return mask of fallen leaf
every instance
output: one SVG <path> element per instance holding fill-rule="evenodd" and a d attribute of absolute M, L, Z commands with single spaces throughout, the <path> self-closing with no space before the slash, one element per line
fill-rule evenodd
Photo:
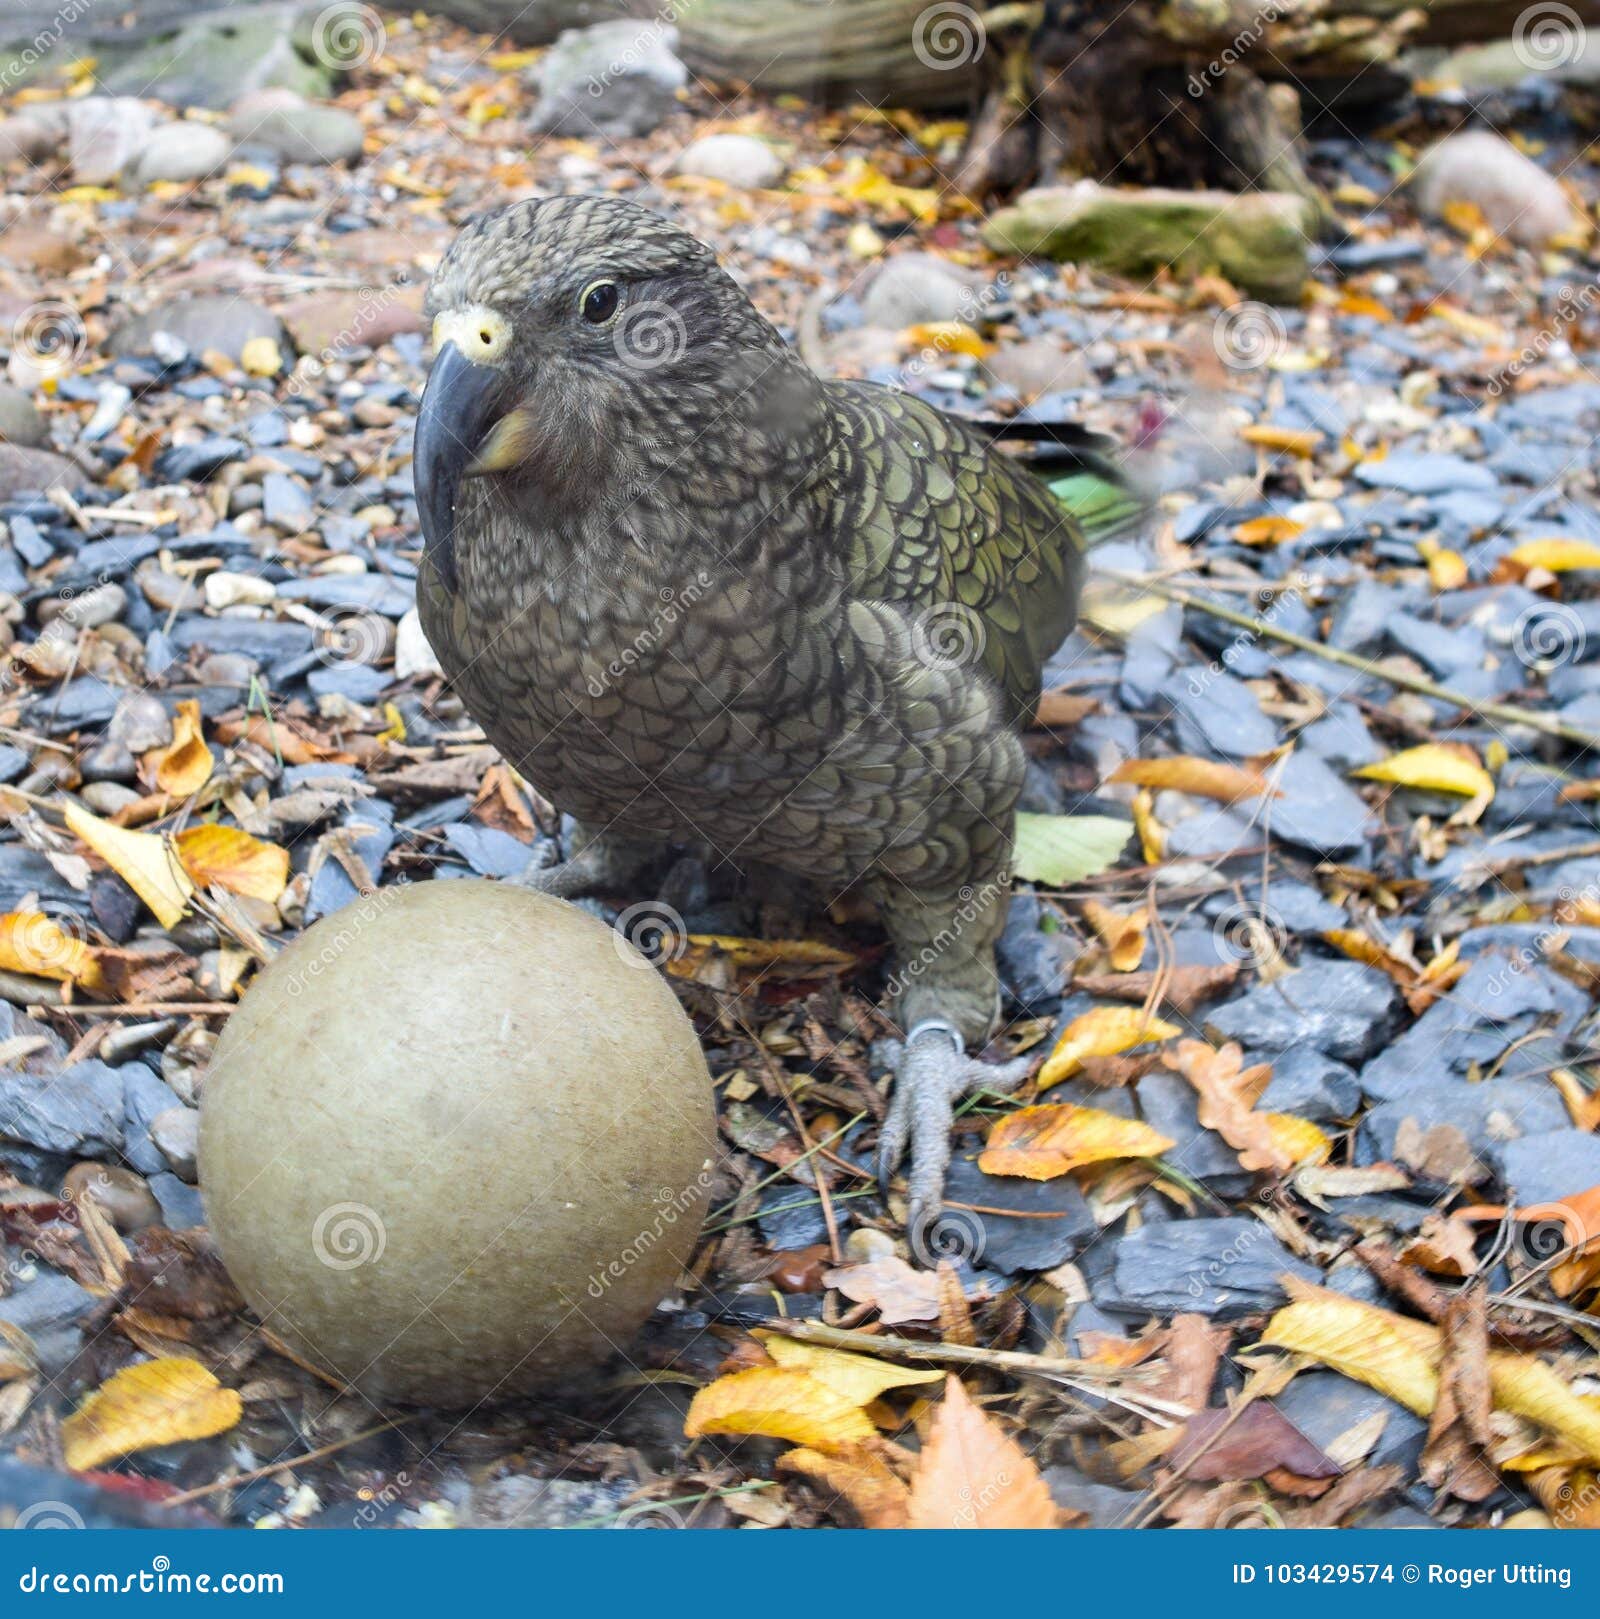
<path fill-rule="evenodd" d="M 1305 1163 L 1322 1163 L 1331 1155 L 1331 1142 L 1314 1123 L 1290 1115 L 1255 1112 L 1254 1107 L 1271 1076 L 1271 1065 L 1261 1064 L 1242 1070 L 1242 1049 L 1232 1042 L 1217 1051 L 1200 1040 L 1183 1040 L 1163 1060 L 1188 1080 L 1199 1096 L 1198 1117 L 1203 1127 L 1217 1131 L 1238 1153 L 1242 1168 L 1286 1174 Z"/>
<path fill-rule="evenodd" d="M 858 1264 L 833 1268 L 824 1274 L 823 1281 L 827 1286 L 836 1288 L 854 1302 L 875 1306 L 886 1325 L 938 1320 L 940 1312 L 937 1278 L 933 1272 L 915 1270 L 897 1255 L 889 1254 Z"/>
<path fill-rule="evenodd" d="M 1093 899 L 1084 902 L 1082 914 L 1106 947 L 1113 970 L 1120 973 L 1129 972 L 1137 968 L 1144 953 L 1146 932 L 1149 924 L 1149 913 L 1145 909 L 1129 913 L 1119 913 Z"/>
<path fill-rule="evenodd" d="M 289 854 L 285 848 L 259 839 L 238 828 L 213 823 L 189 827 L 173 838 L 184 870 L 198 887 L 215 884 L 228 891 L 272 904 L 282 897 L 289 875 Z"/>
<path fill-rule="evenodd" d="M 1294 429 L 1266 424 L 1258 424 L 1244 427 L 1239 434 L 1244 441 L 1262 448 L 1287 453 L 1300 458 L 1308 458 L 1314 455 L 1324 436 L 1318 429 Z"/>
<path fill-rule="evenodd" d="M 1243 965 L 1242 960 L 1218 965 L 1183 965 L 1148 971 L 1119 974 L 1091 973 L 1074 976 L 1073 987 L 1092 995 L 1102 995 L 1143 1004 L 1155 993 L 1157 1005 L 1185 1015 L 1202 1002 L 1213 998 L 1235 982 Z"/>
<path fill-rule="evenodd" d="M 1600 1478 L 1593 1469 L 1555 1467 L 1537 1471 L 1530 1475 L 1528 1482 L 1548 1514 L 1552 1526 L 1559 1529 L 1600 1529 Z"/>
<path fill-rule="evenodd" d="M 1111 783 L 1126 783 L 1154 789 L 1173 790 L 1230 804 L 1261 796 L 1280 797 L 1259 771 L 1186 755 L 1177 755 L 1160 758 L 1124 760 L 1106 779 Z"/>
<path fill-rule="evenodd" d="M 70 802 L 63 811 L 67 826 L 138 894 L 164 928 L 171 928 L 184 916 L 194 886 L 171 847 L 159 836 L 118 828 Z"/>
<path fill-rule="evenodd" d="M 62 1423 L 60 1433 L 64 1463 L 78 1473 L 139 1450 L 208 1437 L 232 1429 L 243 1415 L 239 1392 L 224 1387 L 198 1360 L 166 1357 L 121 1369 L 85 1399 L 76 1411 Z"/>
<path fill-rule="evenodd" d="M 1482 1458 L 1495 1441 L 1489 1425 L 1492 1407 L 1487 1316 L 1487 1291 L 1481 1284 L 1466 1287 L 1452 1299 L 1441 1328 L 1444 1342 L 1437 1395 L 1418 1475 L 1431 1487 L 1470 1502 L 1483 1501 L 1499 1487 L 1498 1475 Z"/>
<path fill-rule="evenodd" d="M 802 1342 L 776 1332 L 758 1331 L 753 1335 L 762 1342 L 772 1360 L 781 1366 L 806 1373 L 862 1408 L 868 1406 L 890 1388 L 940 1381 L 942 1374 L 936 1369 L 908 1369 L 858 1353 Z"/>
<path fill-rule="evenodd" d="M 101 970 L 93 950 L 84 942 L 65 930 L 51 917 L 40 911 L 10 913 L 0 917 L 0 969 L 61 981 L 80 983 L 87 989 L 99 990 L 103 983 Z"/>
<path fill-rule="evenodd" d="M 1049 690 L 1041 694 L 1032 723 L 1033 728 L 1050 729 L 1068 729 L 1080 723 L 1083 719 L 1099 710 L 1100 704 L 1098 699 L 1060 690 Z"/>
<path fill-rule="evenodd" d="M 805 1372 L 777 1366 L 742 1370 L 720 1378 L 695 1394 L 685 1420 L 685 1435 L 691 1439 L 708 1434 L 758 1434 L 786 1440 L 803 1447 L 831 1452 L 876 1437 L 877 1430 L 858 1404 Z"/>
<path fill-rule="evenodd" d="M 1050 1106 L 1025 1107 L 996 1121 L 978 1161 L 980 1169 L 989 1174 L 1015 1176 L 1039 1181 L 1053 1179 L 1084 1164 L 1114 1159 L 1159 1156 L 1177 1143 L 1143 1122 L 1082 1105 Z"/>
<path fill-rule="evenodd" d="M 975 330 L 958 320 L 913 325 L 900 332 L 901 341 L 912 348 L 931 350 L 938 354 L 955 354 L 984 359 L 993 349 Z"/>
<path fill-rule="evenodd" d="M 1505 559 L 1526 569 L 1538 568 L 1551 573 L 1583 569 L 1600 569 L 1600 547 L 1591 542 L 1560 538 L 1525 541 L 1508 553 Z"/>
<path fill-rule="evenodd" d="M 1473 750 L 1464 744 L 1445 744 L 1433 743 L 1414 747 L 1353 771 L 1356 776 L 1407 787 L 1457 794 L 1468 798 L 1472 802 L 1451 820 L 1468 825 L 1494 797 L 1494 782 Z"/>
<path fill-rule="evenodd" d="M 831 1489 L 849 1505 L 864 1529 L 893 1529 L 906 1527 L 909 1490 L 884 1459 L 870 1449 L 848 1446 L 833 1454 L 805 1448 L 790 1451 L 779 1457 L 776 1464 L 780 1470 L 798 1473 L 824 1489 Z"/>
<path fill-rule="evenodd" d="M 1239 1411 L 1223 1408 L 1203 1409 L 1185 1423 L 1182 1440 L 1166 1460 L 1193 1480 L 1230 1481 L 1259 1478 L 1278 1468 L 1302 1478 L 1321 1479 L 1337 1477 L 1344 1471 L 1288 1420 L 1270 1399 L 1256 1399 Z"/>
<path fill-rule="evenodd" d="M 1012 866 L 1015 877 L 1057 888 L 1095 876 L 1113 866 L 1133 833 L 1129 823 L 1112 817 L 1043 815 L 1023 812 L 1016 815 Z"/>
<path fill-rule="evenodd" d="M 939 1406 L 911 1480 L 906 1526 L 925 1529 L 1020 1529 L 1057 1527 L 1060 1519 L 1046 1484 L 1034 1463 L 1013 1438 L 971 1400 L 957 1377 L 947 1377 L 945 1399 Z"/>
<path fill-rule="evenodd" d="M 1064 1030 L 1038 1076 L 1037 1087 L 1041 1092 L 1077 1073 L 1084 1057 L 1117 1055 L 1138 1045 L 1165 1040 L 1181 1033 L 1181 1029 L 1152 1016 L 1141 1007 L 1096 1007 L 1074 1019 Z"/>
<path fill-rule="evenodd" d="M 215 761 L 204 739 L 200 707 L 196 700 L 186 700 L 177 705 L 173 723 L 173 742 L 164 748 L 153 750 L 143 756 L 142 762 L 147 780 L 158 790 L 176 797 L 187 797 L 199 791 L 211 776 Z"/>

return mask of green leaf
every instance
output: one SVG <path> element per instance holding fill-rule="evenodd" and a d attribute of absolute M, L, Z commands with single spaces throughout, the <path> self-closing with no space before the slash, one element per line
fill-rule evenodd
<path fill-rule="evenodd" d="M 1089 878 L 1111 868 L 1135 832 L 1131 822 L 1104 816 L 1064 816 L 1018 813 L 1012 867 L 1015 876 L 1051 886 L 1061 886 Z"/>

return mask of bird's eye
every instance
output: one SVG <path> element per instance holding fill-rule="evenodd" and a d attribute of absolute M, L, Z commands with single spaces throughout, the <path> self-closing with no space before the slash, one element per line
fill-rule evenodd
<path fill-rule="evenodd" d="M 619 301 L 618 289 L 615 283 L 608 281 L 595 281 L 585 288 L 580 301 L 581 314 L 586 322 L 597 325 L 605 323 L 616 312 Z"/>

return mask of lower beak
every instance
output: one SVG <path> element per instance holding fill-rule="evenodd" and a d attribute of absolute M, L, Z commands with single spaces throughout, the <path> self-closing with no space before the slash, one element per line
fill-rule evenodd
<path fill-rule="evenodd" d="M 505 375 L 497 369 L 468 361 L 454 343 L 447 343 L 437 352 L 423 395 L 415 428 L 413 474 L 426 554 L 448 591 L 456 590 L 455 529 L 461 485 L 486 437 L 503 413 Z"/>

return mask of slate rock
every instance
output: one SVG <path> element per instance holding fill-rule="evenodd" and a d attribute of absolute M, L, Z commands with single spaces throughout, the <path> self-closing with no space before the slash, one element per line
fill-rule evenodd
<path fill-rule="evenodd" d="M 1145 1226 L 1118 1239 L 1107 1287 L 1094 1293 L 1097 1302 L 1112 1313 L 1167 1316 L 1190 1312 L 1224 1320 L 1279 1308 L 1288 1302 L 1279 1278 L 1286 1273 L 1317 1283 L 1321 1273 L 1294 1257 L 1264 1224 L 1248 1217 L 1230 1216 L 1176 1220 Z"/>
<path fill-rule="evenodd" d="M 29 448 L 47 448 L 50 441 L 48 424 L 27 393 L 8 383 L 0 383 L 0 441 Z"/>
<path fill-rule="evenodd" d="M 122 1155 L 133 1168 L 146 1175 L 153 1175 L 169 1169 L 168 1161 L 151 1138 L 151 1125 L 159 1115 L 183 1104 L 182 1100 L 170 1086 L 143 1062 L 123 1064 L 118 1071 L 122 1077 L 124 1102 L 124 1135 Z"/>
<path fill-rule="evenodd" d="M 527 867 L 534 854 L 532 846 L 503 831 L 466 822 L 460 822 L 445 828 L 445 839 L 452 849 L 465 860 L 474 872 L 481 876 L 505 879 L 515 876 Z"/>
<path fill-rule="evenodd" d="M 1258 1106 L 1263 1111 L 1289 1113 L 1321 1123 L 1335 1122 L 1353 1118 L 1360 1107 L 1362 1092 L 1359 1078 L 1352 1068 L 1318 1051 L 1302 1047 L 1276 1053 L 1246 1053 L 1244 1066 L 1263 1061 L 1270 1063 L 1274 1072 Z"/>
<path fill-rule="evenodd" d="M 79 1351 L 82 1343 L 81 1321 L 95 1303 L 94 1296 L 69 1277 L 40 1265 L 27 1266 L 12 1258 L 6 1266 L 14 1281 L 13 1290 L 0 1299 L 0 1320 L 28 1334 L 38 1351 L 42 1369 L 48 1377 L 59 1374 Z"/>
<path fill-rule="evenodd" d="M 9 1070 L 0 1072 L 0 1135 L 45 1151 L 98 1158 L 120 1149 L 123 1139 L 123 1086 L 118 1070 L 91 1058 L 46 1076 Z"/>
<path fill-rule="evenodd" d="M 0 442 L 0 502 L 10 502 L 23 493 L 40 493 L 59 487 L 74 491 L 82 487 L 86 479 L 73 462 L 51 451 L 12 443 Z"/>
<path fill-rule="evenodd" d="M 1435 1147 L 1426 1141 L 1427 1132 L 1442 1126 L 1456 1132 L 1483 1168 L 1462 1165 L 1468 1184 L 1478 1184 L 1494 1166 L 1496 1149 L 1521 1137 L 1565 1129 L 1570 1117 L 1555 1087 L 1539 1080 L 1498 1078 L 1473 1085 L 1459 1079 L 1423 1079 L 1397 1100 L 1380 1103 L 1364 1114 L 1356 1138 L 1355 1161 L 1361 1165 L 1393 1160 L 1419 1169 L 1435 1156 Z M 1443 1139 L 1436 1147 L 1448 1163 L 1460 1142 Z"/>
<path fill-rule="evenodd" d="M 148 185 L 160 182 L 190 183 L 202 180 L 220 171 L 227 163 L 233 145 L 226 134 L 211 126 L 190 120 L 166 125 L 154 130 L 131 163 L 131 177 L 137 184 Z"/>
<path fill-rule="evenodd" d="M 1057 1466 L 1045 1469 L 1043 1475 L 1055 1506 L 1066 1511 L 1085 1514 L 1090 1528 L 1109 1529 L 1127 1526 L 1133 1521 L 1146 1498 L 1142 1491 L 1121 1489 L 1092 1481 L 1073 1468 Z"/>
<path fill-rule="evenodd" d="M 1324 760 L 1305 750 L 1296 750 L 1277 769 L 1274 776 L 1281 797 L 1265 802 L 1260 812 L 1263 826 L 1272 834 L 1316 854 L 1328 856 L 1348 855 L 1363 849 L 1380 827 L 1366 804 Z"/>
<path fill-rule="evenodd" d="M 170 1172 L 164 1171 L 150 1176 L 148 1183 L 161 1208 L 164 1224 L 173 1231 L 188 1229 L 206 1223 L 201 1195 L 195 1187 L 187 1184 Z"/>
<path fill-rule="evenodd" d="M 678 174 L 715 180 L 732 187 L 743 189 L 770 188 L 781 180 L 785 167 L 783 159 L 769 144 L 752 136 L 721 133 L 700 137 L 683 149 L 674 166 Z"/>
<path fill-rule="evenodd" d="M 1329 1370 L 1310 1369 L 1297 1375 L 1275 1401 L 1281 1413 L 1310 1441 L 1325 1452 L 1347 1434 L 1381 1414 L 1385 1418 L 1381 1433 L 1368 1457 L 1372 1465 L 1399 1465 L 1407 1479 L 1414 1476 L 1427 1432 L 1428 1420 L 1358 1381 Z"/>
<path fill-rule="evenodd" d="M 364 132 L 360 120 L 342 108 L 310 102 L 292 92 L 278 89 L 260 91 L 236 101 L 228 121 L 228 131 L 239 145 L 263 149 L 284 163 L 324 166 L 358 162 L 363 152 Z"/>
<path fill-rule="evenodd" d="M 1381 459 L 1364 461 L 1355 468 L 1355 479 L 1369 487 L 1395 490 L 1414 495 L 1437 495 L 1456 490 L 1488 490 L 1497 487 L 1497 480 L 1487 468 L 1462 456 L 1436 452 L 1396 451 Z"/>
<path fill-rule="evenodd" d="M 942 1254 L 941 1233 L 946 1237 L 951 1257 L 961 1256 L 971 1263 L 1009 1274 L 1025 1271 L 1047 1271 L 1076 1256 L 1098 1233 L 1085 1197 L 1068 1176 L 1044 1182 L 986 1175 L 978 1166 L 976 1150 L 954 1153 L 946 1181 L 946 1197 L 953 1202 L 1016 1210 L 1023 1218 L 946 1208 L 930 1237 L 932 1251 Z"/>
<path fill-rule="evenodd" d="M 1210 1010 L 1205 1017 L 1206 1036 L 1216 1042 L 1234 1040 L 1245 1047 L 1279 1052 L 1302 1046 L 1349 1063 L 1361 1061 L 1387 1041 L 1399 1011 L 1399 994 L 1388 977 L 1359 963 L 1344 961 L 1311 961 L 1270 984 L 1260 984 L 1241 997 Z"/>
<path fill-rule="evenodd" d="M 1549 1202 L 1600 1186 L 1600 1136 L 1571 1128 L 1561 1128 L 1524 1136 L 1492 1147 L 1488 1154 L 1506 1191 L 1507 1200 L 1523 1207 Z"/>
<path fill-rule="evenodd" d="M 1183 751 L 1209 757 L 1236 758 L 1254 757 L 1272 750 L 1278 743 L 1277 727 L 1262 711 L 1254 693 L 1234 677 L 1220 671 L 1196 668 L 1177 672 L 1164 683 L 1160 693 L 1172 707 L 1178 741 Z"/>
<path fill-rule="evenodd" d="M 1137 1088 L 1139 1109 L 1145 1122 L 1176 1142 L 1162 1156 L 1186 1174 L 1227 1198 L 1247 1192 L 1254 1179 L 1253 1173 L 1241 1168 L 1238 1154 L 1215 1132 L 1201 1126 L 1198 1116 L 1198 1097 L 1192 1086 L 1178 1074 L 1158 1068 L 1140 1078 Z"/>
<path fill-rule="evenodd" d="M 981 278 L 935 254 L 912 250 L 889 258 L 879 267 L 862 299 L 862 315 L 868 325 L 897 331 L 911 325 L 962 320 L 973 325 L 979 302 Z"/>
<path fill-rule="evenodd" d="M 817 1199 L 805 1188 L 792 1183 L 772 1187 L 762 1194 L 755 1222 L 765 1245 L 773 1251 L 792 1251 L 827 1240 L 827 1226 Z"/>
<path fill-rule="evenodd" d="M 1004 928 L 996 946 L 996 958 L 1003 989 L 1010 1003 L 1028 1016 L 1053 1016 L 1060 1010 L 1063 987 L 1063 935 L 1040 930 L 1045 908 L 1034 893 L 1016 890 L 1012 896 Z"/>

